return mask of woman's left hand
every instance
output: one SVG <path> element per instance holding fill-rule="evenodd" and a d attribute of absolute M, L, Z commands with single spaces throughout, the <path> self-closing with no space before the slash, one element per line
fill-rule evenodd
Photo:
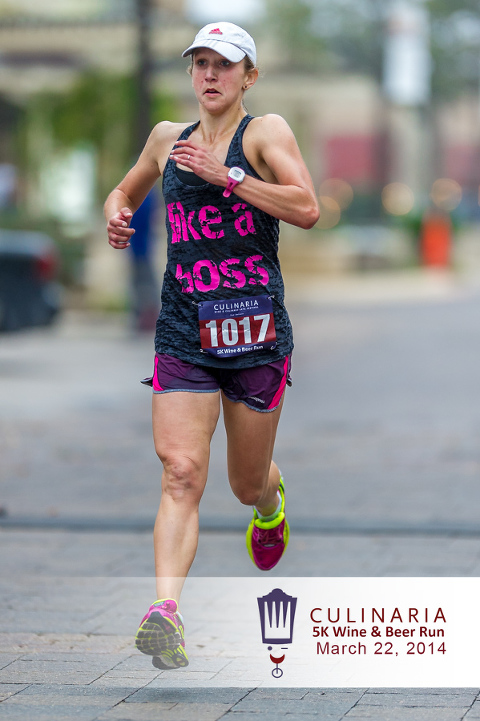
<path fill-rule="evenodd" d="M 208 182 L 222 187 L 226 187 L 228 182 L 228 168 L 220 163 L 213 153 L 187 139 L 177 141 L 169 157 L 175 162 L 189 169 L 197 175 Z"/>

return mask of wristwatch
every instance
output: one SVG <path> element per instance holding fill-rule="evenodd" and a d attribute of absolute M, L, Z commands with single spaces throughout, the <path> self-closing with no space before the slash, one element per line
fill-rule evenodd
<path fill-rule="evenodd" d="M 245 170 L 235 166 L 229 169 L 228 176 L 228 183 L 223 193 L 223 197 L 229 197 L 236 186 L 244 180 L 245 176 Z"/>

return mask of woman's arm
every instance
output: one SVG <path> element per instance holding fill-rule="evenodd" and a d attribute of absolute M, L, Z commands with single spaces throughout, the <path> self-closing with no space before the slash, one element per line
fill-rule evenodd
<path fill-rule="evenodd" d="M 114 249 L 123 249 L 129 246 L 131 237 L 135 231 L 129 227 L 133 214 L 141 204 L 161 174 L 162 160 L 166 160 L 169 151 L 178 136 L 179 125 L 167 122 L 161 122 L 153 129 L 137 162 L 115 189 L 110 193 L 104 205 L 104 212 L 107 223 L 108 242 Z"/>
<path fill-rule="evenodd" d="M 233 192 L 240 198 L 279 219 L 302 228 L 311 228 L 318 220 L 319 210 L 316 196 L 312 181 L 293 134 L 285 120 L 278 115 L 269 115 L 253 120 L 246 131 L 245 146 L 251 163 L 268 182 L 264 182 L 247 175 L 242 183 L 236 186 Z M 177 143 L 171 157 L 211 183 L 226 187 L 228 168 L 224 166 L 208 151 L 188 139 Z"/>

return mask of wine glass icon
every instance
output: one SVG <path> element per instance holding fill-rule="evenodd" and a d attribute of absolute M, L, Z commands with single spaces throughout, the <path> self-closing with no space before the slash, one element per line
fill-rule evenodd
<path fill-rule="evenodd" d="M 277 588 L 266 595 L 257 599 L 260 617 L 263 644 L 269 643 L 268 650 L 273 651 L 274 645 L 278 647 L 282 644 L 291 644 L 293 639 L 293 630 L 297 599 Z M 270 653 L 270 660 L 276 665 L 271 674 L 277 679 L 282 677 L 283 671 L 280 665 L 285 659 L 285 653 L 275 654 Z M 280 647 L 280 651 L 286 651 L 289 647 Z"/>
<path fill-rule="evenodd" d="M 272 675 L 276 678 L 280 678 L 283 674 L 283 670 L 278 665 L 283 662 L 285 658 L 285 653 L 279 657 L 274 656 L 270 653 L 270 658 L 272 662 L 276 664 L 275 668 L 272 671 Z M 272 646 L 269 646 L 268 648 L 269 652 L 273 650 Z M 282 650 L 287 650 L 286 648 L 282 648 Z"/>

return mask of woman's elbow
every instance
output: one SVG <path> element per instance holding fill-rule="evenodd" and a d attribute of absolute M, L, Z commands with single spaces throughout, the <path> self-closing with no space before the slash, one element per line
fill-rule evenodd
<path fill-rule="evenodd" d="M 320 216 L 319 206 L 315 203 L 302 209 L 302 212 L 299 221 L 298 225 L 303 229 L 307 230 L 312 228 L 317 222 Z"/>

